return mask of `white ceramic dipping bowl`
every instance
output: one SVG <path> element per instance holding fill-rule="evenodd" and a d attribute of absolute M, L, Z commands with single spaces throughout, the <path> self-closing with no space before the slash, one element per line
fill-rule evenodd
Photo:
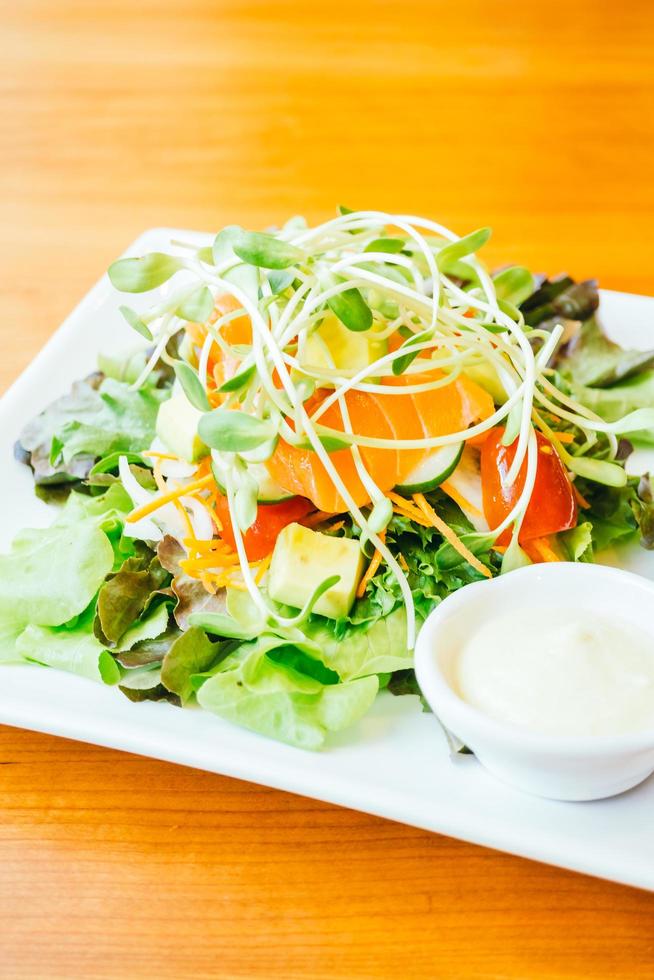
<path fill-rule="evenodd" d="M 491 718 L 460 698 L 451 685 L 455 661 L 464 642 L 487 619 L 526 605 L 542 612 L 543 622 L 556 615 L 557 609 L 575 609 L 632 623 L 651 637 L 654 656 L 654 582 L 625 571 L 587 563 L 554 563 L 529 566 L 492 580 L 465 586 L 444 600 L 429 616 L 420 630 L 415 653 L 416 676 L 425 697 L 442 724 L 474 752 L 481 764 L 497 777 L 525 791 L 553 799 L 576 801 L 598 799 L 618 794 L 640 783 L 654 771 L 654 730 L 616 735 L 562 736 L 535 733 Z M 538 630 L 540 616 L 534 621 L 534 631 Z"/>

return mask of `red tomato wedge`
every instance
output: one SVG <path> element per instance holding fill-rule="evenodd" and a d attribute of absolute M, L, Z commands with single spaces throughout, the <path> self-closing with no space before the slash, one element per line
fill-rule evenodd
<path fill-rule="evenodd" d="M 549 441 L 540 433 L 536 433 L 538 448 L 538 463 L 534 488 L 519 535 L 520 542 L 542 537 L 575 527 L 577 520 L 577 504 L 568 475 L 557 453 Z M 501 442 L 505 428 L 492 428 L 481 450 L 481 475 L 483 508 L 486 519 L 491 529 L 498 527 L 514 507 L 525 485 L 526 471 L 526 460 L 523 464 L 517 477 L 512 486 L 505 486 L 503 482 L 515 456 L 517 441 L 506 447 Z M 509 542 L 511 534 L 507 531 L 500 536 L 497 543 L 503 545 Z"/>
<path fill-rule="evenodd" d="M 293 497 L 278 503 L 259 504 L 256 521 L 243 535 L 246 553 L 249 561 L 256 561 L 268 555 L 273 549 L 280 532 L 290 523 L 299 522 L 315 509 L 310 501 L 301 497 Z M 221 537 L 235 550 L 235 541 L 226 497 L 218 493 L 216 501 L 215 509 L 222 526 Z"/>

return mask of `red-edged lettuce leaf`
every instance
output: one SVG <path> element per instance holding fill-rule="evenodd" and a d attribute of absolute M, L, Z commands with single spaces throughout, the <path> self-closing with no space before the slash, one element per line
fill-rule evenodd
<path fill-rule="evenodd" d="M 177 600 L 174 610 L 175 621 L 181 630 L 191 629 L 189 618 L 191 614 L 200 612 L 215 613 L 226 613 L 226 589 L 221 589 L 215 594 L 209 593 L 199 580 L 190 577 L 183 572 L 179 563 L 185 556 L 184 548 L 174 537 L 166 535 L 158 545 L 156 553 L 161 564 L 172 576 L 171 588 Z"/>
<path fill-rule="evenodd" d="M 116 647 L 124 635 L 147 610 L 157 597 L 171 595 L 165 591 L 171 576 L 161 565 L 158 558 L 150 549 L 142 546 L 138 554 L 126 559 L 118 571 L 108 575 L 98 594 L 94 631 L 99 641 L 108 647 Z"/>

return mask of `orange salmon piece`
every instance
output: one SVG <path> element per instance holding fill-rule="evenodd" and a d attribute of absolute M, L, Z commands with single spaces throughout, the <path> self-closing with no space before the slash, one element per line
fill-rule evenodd
<path fill-rule="evenodd" d="M 345 400 L 353 430 L 359 434 L 378 438 L 411 439 L 429 438 L 465 429 L 472 423 L 489 416 L 494 410 L 492 398 L 474 382 L 460 375 L 455 381 L 444 387 L 414 394 L 401 395 L 350 391 L 346 393 Z M 294 447 L 280 440 L 274 455 L 266 464 L 272 478 L 285 489 L 310 499 L 318 509 L 332 513 L 342 512 L 348 508 L 335 487 L 324 466 L 313 451 Z M 365 466 L 375 483 L 384 491 L 401 482 L 430 450 L 407 450 L 361 447 L 361 455 Z M 350 450 L 344 449 L 330 453 L 330 458 L 351 495 L 359 507 L 369 501 L 369 496 L 358 474 Z M 339 405 L 332 405 L 320 418 L 320 424 L 338 431 L 345 430 Z M 391 385 L 421 384 L 434 379 L 435 371 L 387 379 Z M 325 394 L 316 394 L 306 408 L 310 412 Z"/>

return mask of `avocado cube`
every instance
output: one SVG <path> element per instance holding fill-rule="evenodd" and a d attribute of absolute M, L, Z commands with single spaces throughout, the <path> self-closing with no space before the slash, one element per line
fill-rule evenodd
<path fill-rule="evenodd" d="M 373 330 L 355 332 L 348 329 L 334 314 L 326 316 L 317 330 L 317 334 L 327 346 L 336 368 L 355 369 L 359 370 L 369 364 L 388 353 L 388 340 L 379 340 Z"/>
<path fill-rule="evenodd" d="M 307 337 L 300 361 L 301 365 L 308 368 L 328 368 L 358 370 L 367 366 L 388 353 L 388 343 L 386 339 L 379 339 L 373 330 L 362 332 L 354 332 L 345 327 L 335 315 L 327 314 L 317 329 Z"/>
<path fill-rule="evenodd" d="M 268 593 L 273 600 L 294 607 L 301 608 L 322 582 L 329 577 L 339 575 L 341 579 L 321 596 L 312 611 L 332 619 L 338 619 L 348 614 L 355 600 L 356 590 L 362 576 L 364 561 L 358 540 L 330 536 L 310 529 L 294 522 L 285 527 L 278 536 L 271 562 L 268 579 Z"/>
<path fill-rule="evenodd" d="M 191 404 L 183 393 L 178 393 L 162 403 L 158 412 L 156 424 L 156 434 L 170 451 L 181 458 L 189 462 L 196 462 L 209 452 L 208 448 L 199 437 L 197 433 L 198 423 L 202 413 Z"/>

